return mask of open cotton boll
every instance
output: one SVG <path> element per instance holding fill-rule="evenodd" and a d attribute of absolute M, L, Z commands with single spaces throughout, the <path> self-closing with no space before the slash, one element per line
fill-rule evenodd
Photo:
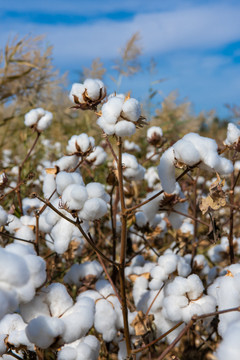
<path fill-rule="evenodd" d="M 132 136 L 136 131 L 136 126 L 132 123 L 128 121 L 124 120 L 120 121 L 115 125 L 115 133 L 116 135 L 121 137 L 126 136 Z"/>
<path fill-rule="evenodd" d="M 25 322 L 28 323 L 33 319 L 41 315 L 48 316 L 50 316 L 50 313 L 49 308 L 45 300 L 46 299 L 46 295 L 45 293 L 41 291 L 42 292 L 38 292 L 32 300 L 26 303 L 21 303 L 19 307 L 19 310 L 22 317 Z"/>
<path fill-rule="evenodd" d="M 224 360 L 228 359 L 235 360 L 239 360 L 240 348 L 240 344 L 239 340 L 240 336 L 240 320 L 235 321 L 231 322 L 231 324 L 227 329 L 225 333 L 222 341 L 218 347 L 216 353 L 217 359 L 220 360 Z"/>
<path fill-rule="evenodd" d="M 94 336 L 92 335 L 88 335 L 83 339 L 84 343 L 88 345 L 91 348 L 92 352 L 92 356 L 91 360 L 97 360 L 100 348 L 100 343 L 98 339 Z"/>
<path fill-rule="evenodd" d="M 97 121 L 97 126 L 98 124 L 100 128 L 108 135 L 113 135 L 115 131 L 115 122 L 117 121 L 115 121 L 112 123 L 106 122 L 104 118 L 103 117 L 99 117 Z"/>
<path fill-rule="evenodd" d="M 80 218 L 86 220 L 95 220 L 99 219 L 104 216 L 107 212 L 107 205 L 105 201 L 99 198 L 94 198 L 86 201 L 84 205 L 82 210 L 78 213 Z"/>
<path fill-rule="evenodd" d="M 162 129 L 160 129 L 162 128 L 157 126 L 153 126 L 149 128 L 147 132 L 147 137 L 149 140 L 153 137 L 159 136 L 157 137 L 162 137 L 163 133 Z"/>
<path fill-rule="evenodd" d="M 43 189 L 42 187 L 43 193 L 45 198 L 50 198 L 50 196 L 52 196 L 51 198 L 52 200 L 57 197 L 57 194 L 52 195 L 56 188 L 55 175 L 51 174 L 47 174 L 44 176 L 43 185 Z"/>
<path fill-rule="evenodd" d="M 90 136 L 90 138 L 87 134 L 83 133 L 79 135 L 73 135 L 68 142 L 66 149 L 69 153 L 77 153 L 81 152 L 82 153 L 86 153 L 89 149 L 94 147 L 95 143 L 95 142 L 94 138 Z"/>
<path fill-rule="evenodd" d="M 38 131 L 43 131 L 48 128 L 51 124 L 52 122 L 53 114 L 51 112 L 47 111 L 45 111 L 44 117 L 43 115 L 39 121 L 38 120 L 37 127 Z"/>
<path fill-rule="evenodd" d="M 117 317 L 112 304 L 108 301 L 104 299 L 101 299 L 96 302 L 96 309 L 94 321 L 94 326 L 97 331 L 102 334 L 104 341 L 111 342 L 116 335 L 117 333 L 116 325 Z"/>
<path fill-rule="evenodd" d="M 65 346 L 58 352 L 57 357 L 58 360 L 77 360 L 77 354 L 78 354 L 76 349 L 72 347 L 71 348 L 71 344 Z"/>
<path fill-rule="evenodd" d="M 111 294 L 115 294 L 113 289 L 110 283 L 106 280 L 98 280 L 95 285 L 97 291 L 104 297 L 106 297 Z"/>
<path fill-rule="evenodd" d="M 64 156 L 60 158 L 60 159 L 55 162 L 55 164 L 60 170 L 61 171 L 67 171 L 72 169 L 76 167 L 79 161 L 79 157 L 77 155 L 74 155 L 70 156 Z"/>
<path fill-rule="evenodd" d="M 29 127 L 35 124 L 45 113 L 44 109 L 40 108 L 30 110 L 28 113 L 25 114 L 25 119 L 24 124 Z"/>
<path fill-rule="evenodd" d="M 111 124 L 115 124 L 121 113 L 124 100 L 125 99 L 123 99 L 119 97 L 112 97 L 103 105 L 102 110 L 102 117 L 106 123 Z"/>
<path fill-rule="evenodd" d="M 197 150 L 192 142 L 188 141 L 183 138 L 175 143 L 173 146 L 174 152 L 174 154 L 177 160 L 179 160 L 179 161 L 189 165 L 189 166 L 193 166 L 194 165 L 200 161 L 200 155 L 198 150 Z"/>
<path fill-rule="evenodd" d="M 110 201 L 110 197 L 105 191 L 104 187 L 101 183 L 93 182 L 86 185 L 86 189 L 88 196 L 89 199 L 96 198 L 100 198 L 105 201 L 108 202 Z"/>
<path fill-rule="evenodd" d="M 124 144 L 124 148 L 128 151 L 135 151 L 140 152 L 141 150 L 139 146 L 136 143 L 132 142 L 128 141 L 130 140 L 125 140 L 123 146 Z"/>
<path fill-rule="evenodd" d="M 56 186 L 58 194 L 62 195 L 63 191 L 67 188 L 66 187 L 72 184 L 84 185 L 84 183 L 81 174 L 78 172 L 70 173 L 63 171 L 62 171 L 58 173 L 56 177 Z"/>
<path fill-rule="evenodd" d="M 87 92 L 86 96 L 92 100 L 98 100 L 100 97 L 100 83 L 93 79 L 86 79 L 83 84 Z"/>
<path fill-rule="evenodd" d="M 0 227 L 6 224 L 8 218 L 8 214 L 6 212 L 2 207 L 1 205 L 0 207 Z"/>
<path fill-rule="evenodd" d="M 54 247 L 55 251 L 59 254 L 63 254 L 67 249 L 72 237 L 74 226 L 74 225 L 62 218 L 61 218 L 52 229 L 51 234 L 51 238 L 54 242 Z"/>
<path fill-rule="evenodd" d="M 93 149 L 92 153 L 85 159 L 93 165 L 96 166 L 103 164 L 107 158 L 107 154 L 101 146 L 97 146 Z"/>
<path fill-rule="evenodd" d="M 145 172 L 145 168 L 140 165 L 137 160 L 135 156 L 131 154 L 125 153 L 122 154 L 123 173 L 124 177 L 129 180 L 142 180 L 144 177 Z"/>
<path fill-rule="evenodd" d="M 76 184 L 72 184 L 67 186 L 64 190 L 62 194 L 61 202 L 65 205 L 66 205 L 69 210 L 78 210 L 82 209 L 84 205 L 88 198 L 88 194 L 87 191 L 84 186 Z"/>
<path fill-rule="evenodd" d="M 88 261 L 84 263 L 80 264 L 74 264 L 66 274 L 64 277 L 64 281 L 68 284 L 70 285 L 74 284 L 78 286 L 81 286 L 81 280 L 85 277 L 89 275 L 92 275 L 98 278 L 102 273 L 103 271 L 102 267 L 99 263 L 98 261 L 94 260 L 92 261 Z"/>
<path fill-rule="evenodd" d="M 140 104 L 137 100 L 133 98 L 130 98 L 123 103 L 121 116 L 125 119 L 135 122 L 138 120 L 141 115 L 141 108 Z"/>
<path fill-rule="evenodd" d="M 86 334 L 93 325 L 94 320 L 95 306 L 94 300 L 86 297 L 81 297 L 73 307 L 69 308 L 61 318 L 65 325 L 65 329 L 62 335 L 62 341 L 60 342 L 66 343 L 70 343 L 86 335 Z"/>
<path fill-rule="evenodd" d="M 168 217 L 169 220 L 171 224 L 174 229 L 179 229 L 181 226 L 185 218 L 185 216 L 177 213 L 171 212 Z M 188 212 L 188 207 L 189 205 L 187 201 L 183 202 L 180 202 L 175 205 L 174 204 L 173 210 L 179 211 L 180 212 L 184 214 L 187 214 Z"/>
<path fill-rule="evenodd" d="M 175 160 L 174 155 L 174 151 L 172 147 L 171 147 L 165 151 L 161 157 L 160 162 L 157 168 L 158 169 L 158 173 L 161 183 L 162 186 L 165 192 L 170 193 L 174 192 L 176 188 L 175 171 L 174 162 Z"/>
<path fill-rule="evenodd" d="M 69 96 L 69 98 L 74 104 L 75 100 L 74 102 L 74 96 L 72 95 L 74 95 L 79 99 L 77 100 L 81 103 L 84 103 L 83 96 L 82 96 L 85 90 L 85 88 L 83 84 L 78 83 L 74 83 L 72 86 Z"/>
<path fill-rule="evenodd" d="M 26 263 L 22 257 L 15 254 L 11 253 L 6 250 L 2 248 L 0 248 L 0 280 L 1 282 L 5 282 L 17 287 L 22 286 L 29 281 L 30 275 L 28 267 Z"/>
<path fill-rule="evenodd" d="M 237 143 L 240 137 L 240 130 L 235 124 L 231 123 L 228 124 L 227 133 L 227 137 L 224 142 L 224 143 L 229 146 L 234 145 L 232 144 Z"/>
<path fill-rule="evenodd" d="M 64 323 L 61 319 L 52 317 L 40 316 L 30 321 L 30 322 L 26 328 L 26 333 L 29 340 L 33 343 L 40 348 L 46 349 L 54 343 L 57 337 L 62 335 L 65 329 Z"/>
<path fill-rule="evenodd" d="M 47 287 L 44 291 L 46 291 L 46 302 L 48 305 L 52 316 L 59 317 L 69 308 L 73 305 L 73 301 L 71 297 L 68 293 L 66 288 L 63 284 L 57 283 L 53 283 Z"/>

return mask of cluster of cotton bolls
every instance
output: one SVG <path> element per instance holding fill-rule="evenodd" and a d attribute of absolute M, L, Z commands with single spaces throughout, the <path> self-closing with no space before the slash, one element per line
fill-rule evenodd
<path fill-rule="evenodd" d="M 48 128 L 50 125 L 52 121 L 53 116 L 52 113 L 41 108 L 37 108 L 29 111 L 25 116 L 25 125 L 29 127 L 35 127 L 37 131 L 41 132 Z"/>
<path fill-rule="evenodd" d="M 106 95 L 106 89 L 102 81 L 98 79 L 86 79 L 83 84 L 81 83 L 74 83 L 72 86 L 69 96 L 70 100 L 76 104 L 80 106 L 78 107 L 84 110 L 85 109 L 95 109 L 96 105 L 97 105 L 103 100 Z"/>
<path fill-rule="evenodd" d="M 133 135 L 136 131 L 136 126 L 142 122 L 141 111 L 140 103 L 136 99 L 132 98 L 125 98 L 123 94 L 110 97 L 108 101 L 103 105 L 102 109 L 102 113 L 101 117 L 97 121 L 97 123 L 104 132 L 108 135 L 114 135 L 124 137 Z"/>
<path fill-rule="evenodd" d="M 175 164 L 179 162 L 189 166 L 193 166 L 199 164 L 199 166 L 207 170 L 214 170 L 223 175 L 230 174 L 233 170 L 233 166 L 231 161 L 219 155 L 217 151 L 218 149 L 217 143 L 212 139 L 201 136 L 195 133 L 190 133 L 186 135 L 167 150 L 164 153 L 161 157 L 159 166 L 158 167 L 158 171 L 162 186 L 165 192 L 170 193 L 174 192 L 176 188 L 175 171 Z"/>

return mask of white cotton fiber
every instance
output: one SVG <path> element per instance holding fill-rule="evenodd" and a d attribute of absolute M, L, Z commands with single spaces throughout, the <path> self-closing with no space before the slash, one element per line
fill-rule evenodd
<path fill-rule="evenodd" d="M 77 354 L 78 354 L 76 349 L 70 346 L 65 346 L 58 352 L 57 357 L 57 359 L 60 360 L 77 360 Z"/>
<path fill-rule="evenodd" d="M 226 145 L 230 146 L 237 142 L 240 136 L 240 130 L 235 124 L 231 123 L 228 124 L 227 133 L 227 137 L 224 142 Z"/>
<path fill-rule="evenodd" d="M 52 121 L 53 116 L 52 113 L 41 108 L 37 108 L 29 111 L 25 116 L 25 120 L 24 122 L 26 126 L 32 126 L 36 124 L 36 127 L 38 131 L 43 131 L 48 128 Z"/>
<path fill-rule="evenodd" d="M 149 128 L 147 132 L 147 137 L 149 141 L 153 136 L 155 136 L 161 137 L 163 135 L 163 131 L 162 131 L 161 127 L 155 126 L 153 126 Z"/>
<path fill-rule="evenodd" d="M 107 154 L 101 146 L 96 146 L 91 153 L 86 159 L 89 162 L 93 165 L 96 166 L 100 165 L 104 163 L 107 157 Z"/>
<path fill-rule="evenodd" d="M 104 104 L 102 108 L 102 116 L 105 122 L 109 124 L 115 124 L 117 120 L 120 115 L 121 111 L 122 111 L 123 99 L 122 99 L 118 97 L 112 97 L 114 98 L 110 98 L 107 103 Z"/>
<path fill-rule="evenodd" d="M 122 108 L 122 114 L 121 114 L 124 119 L 126 118 L 131 121 L 135 122 L 138 121 L 139 118 L 141 114 L 141 109 L 140 104 L 137 100 L 133 98 L 130 98 L 124 102 Z"/>
<path fill-rule="evenodd" d="M 65 171 L 70 170 L 76 167 L 79 162 L 79 157 L 77 155 L 73 155 L 71 156 L 64 156 L 60 158 L 60 159 L 55 162 L 55 164 L 61 171 Z"/>
<path fill-rule="evenodd" d="M 74 83 L 72 86 L 69 96 L 69 99 L 73 102 L 74 102 L 74 98 L 73 95 L 74 95 L 79 99 L 77 100 L 81 103 L 85 103 L 84 102 L 82 95 L 84 93 L 85 89 L 84 85 L 79 83 Z"/>
<path fill-rule="evenodd" d="M 71 184 L 66 187 L 63 192 L 62 195 L 61 201 L 65 207 L 66 206 L 69 210 L 78 210 L 82 209 L 84 205 L 88 198 L 88 195 L 85 186 L 80 185 L 76 184 Z"/>
<path fill-rule="evenodd" d="M 86 201 L 84 205 L 82 210 L 79 212 L 79 216 L 81 219 L 88 220 L 95 220 L 99 219 L 107 213 L 107 205 L 105 201 L 99 198 L 94 198 Z"/>
<path fill-rule="evenodd" d="M 96 198 L 100 198 L 105 201 L 109 203 L 110 197 L 105 191 L 104 187 L 101 183 L 93 182 L 88 184 L 87 183 L 86 189 L 88 196 L 89 199 Z"/>
<path fill-rule="evenodd" d="M 56 177 L 56 186 L 58 194 L 62 195 L 63 191 L 67 188 L 66 187 L 72 184 L 84 185 L 82 178 L 83 177 L 79 174 L 81 173 L 73 172 L 75 173 L 70 173 L 63 171 L 62 171 L 58 173 Z"/>
<path fill-rule="evenodd" d="M 66 288 L 63 284 L 57 283 L 53 283 L 47 287 L 45 291 L 46 291 L 46 303 L 48 304 L 50 312 L 52 316 L 59 317 L 69 308 L 73 305 L 73 301 L 71 297 L 68 293 Z"/>
<path fill-rule="evenodd" d="M 118 136 L 122 137 L 127 136 L 131 136 L 136 132 L 136 128 L 134 124 L 128 121 L 124 120 L 120 121 L 115 125 L 115 134 Z"/>
<path fill-rule="evenodd" d="M 30 276 L 29 270 L 26 264 L 26 263 L 22 257 L 15 254 L 9 252 L 2 248 L 0 248 L 0 280 L 1 282 L 5 282 L 17 287 L 19 286 L 23 286 L 29 280 Z"/>
<path fill-rule="evenodd" d="M 87 91 L 87 92 L 86 96 L 92 100 L 98 100 L 100 96 L 100 84 L 96 81 L 93 79 L 86 79 L 84 82 L 84 86 Z"/>
<path fill-rule="evenodd" d="M 175 162 L 174 155 L 174 151 L 172 147 L 169 148 L 169 149 L 165 151 L 161 157 L 159 166 L 157 167 L 158 171 L 159 177 L 161 181 L 161 184 L 165 192 L 170 193 L 174 192 L 176 188 L 175 173 L 174 160 Z"/>
<path fill-rule="evenodd" d="M 104 341 L 111 342 L 117 333 L 116 324 L 117 316 L 113 308 L 113 305 L 108 301 L 104 299 L 101 299 L 96 302 L 96 309 L 94 322 L 94 326 L 97 331 L 102 334 Z"/>
<path fill-rule="evenodd" d="M 235 360 L 239 360 L 240 348 L 240 340 L 239 342 L 240 334 L 240 322 L 238 319 L 237 321 L 233 321 L 230 326 L 229 325 L 225 333 L 222 341 L 217 349 L 216 353 L 217 357 L 218 360 L 224 360 L 228 359 Z"/>
<path fill-rule="evenodd" d="M 64 323 L 61 319 L 52 317 L 42 316 L 40 316 L 36 318 L 32 319 L 26 328 L 26 333 L 29 340 L 37 346 L 43 349 L 47 349 L 54 342 L 57 337 L 62 335 L 65 329 Z"/>
<path fill-rule="evenodd" d="M 87 134 L 83 133 L 79 135 L 73 135 L 68 142 L 66 149 L 69 153 L 78 153 L 80 152 L 84 154 L 92 148 L 94 147 L 95 143 L 95 142 L 94 138 L 90 136 L 90 138 Z"/>

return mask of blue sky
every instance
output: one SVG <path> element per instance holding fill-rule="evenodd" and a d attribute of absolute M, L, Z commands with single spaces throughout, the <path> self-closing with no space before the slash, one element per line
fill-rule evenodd
<path fill-rule="evenodd" d="M 21 37 L 27 34 L 35 35 L 45 34 L 45 42 L 54 46 L 53 52 L 54 64 L 63 72 L 68 70 L 70 81 L 78 81 L 78 72 L 84 66 L 89 66 L 94 58 L 99 57 L 106 65 L 110 67 L 114 59 L 118 56 L 119 50 L 133 34 L 138 31 L 141 37 L 141 45 L 143 49 L 142 62 L 144 66 L 152 57 L 157 64 L 157 70 L 156 79 L 166 78 L 166 81 L 158 85 L 159 93 L 159 100 L 173 90 L 178 89 L 181 99 L 186 98 L 192 102 L 196 111 L 215 109 L 221 117 L 229 115 L 223 104 L 240 104 L 240 1 L 228 0 L 224 1 L 168 0 L 128 0 L 114 1 L 107 0 L 103 2 L 96 0 L 88 1 L 64 0 L 53 1 L 42 0 L 38 1 L 30 0 L 0 0 L 0 47 L 4 46 L 7 40 L 17 34 Z M 124 81 L 121 91 L 132 90 L 132 95 L 140 99 L 146 96 L 151 80 L 147 71 L 143 72 L 129 81 Z M 114 89 L 114 85 L 108 76 L 105 81 Z"/>

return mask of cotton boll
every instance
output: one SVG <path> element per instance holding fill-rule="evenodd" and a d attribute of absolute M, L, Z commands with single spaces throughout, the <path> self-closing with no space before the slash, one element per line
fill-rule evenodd
<path fill-rule="evenodd" d="M 66 205 L 69 210 L 78 210 L 82 209 L 84 205 L 88 198 L 88 195 L 86 190 L 84 186 L 76 184 L 71 184 L 66 187 L 63 192 L 61 200 L 64 205 Z"/>
<path fill-rule="evenodd" d="M 98 339 L 94 336 L 93 335 L 89 335 L 84 338 L 84 343 L 88 345 L 92 350 L 92 356 L 93 356 L 91 360 L 97 360 L 99 351 L 100 349 L 100 343 Z"/>
<path fill-rule="evenodd" d="M 100 97 L 100 84 L 96 81 L 93 79 L 86 79 L 83 84 L 86 90 L 87 90 L 87 94 L 86 95 L 89 99 L 97 101 Z"/>
<path fill-rule="evenodd" d="M 39 121 L 38 120 L 37 127 L 38 131 L 43 131 L 48 128 L 51 124 L 52 122 L 53 114 L 51 112 L 47 111 L 45 111 L 44 117 L 43 115 Z"/>
<path fill-rule="evenodd" d="M 44 114 L 44 109 L 40 108 L 30 110 L 28 113 L 25 114 L 25 119 L 24 124 L 29 127 L 35 124 Z"/>
<path fill-rule="evenodd" d="M 228 124 L 227 133 L 227 137 L 224 142 L 226 145 L 230 146 L 237 142 L 240 136 L 240 130 L 235 124 L 231 123 Z"/>
<path fill-rule="evenodd" d="M 112 97 L 103 105 L 102 110 L 102 116 L 105 122 L 109 124 L 115 124 L 120 115 L 120 114 L 122 110 L 122 106 L 124 101 L 122 98 L 118 97 Z"/>
<path fill-rule="evenodd" d="M 177 267 L 178 258 L 177 255 L 173 254 L 164 254 L 164 255 L 159 257 L 158 262 L 159 266 L 163 268 L 166 274 L 168 274 L 172 273 L 176 271 Z"/>
<path fill-rule="evenodd" d="M 115 121 L 112 123 L 110 123 L 106 122 L 104 118 L 103 117 L 99 117 L 97 121 L 97 126 L 98 124 L 100 128 L 108 135 L 113 135 L 115 131 Z"/>
<path fill-rule="evenodd" d="M 57 357 L 57 359 L 60 360 L 77 360 L 77 350 L 74 348 L 70 346 L 65 346 L 58 352 Z"/>
<path fill-rule="evenodd" d="M 147 222 L 147 220 L 146 215 L 142 212 L 137 212 L 135 215 L 136 222 L 137 226 L 141 228 L 142 227 L 146 226 Z"/>
<path fill-rule="evenodd" d="M 96 309 L 94 322 L 94 326 L 97 331 L 102 334 L 104 341 L 111 342 L 117 333 L 116 324 L 117 317 L 112 305 L 110 302 L 104 299 L 101 299 L 96 302 Z"/>
<path fill-rule="evenodd" d="M 130 140 L 125 140 L 123 146 L 124 144 L 124 148 L 128 151 L 137 151 L 137 152 L 141 151 L 140 147 L 136 144 L 133 142 L 128 141 Z"/>
<path fill-rule="evenodd" d="M 7 222 L 7 226 L 6 224 L 5 229 L 11 233 L 12 234 L 14 234 L 16 230 L 17 229 L 21 227 L 22 225 L 21 221 L 15 216 L 11 214 L 8 214 Z"/>
<path fill-rule="evenodd" d="M 50 313 L 49 308 L 45 300 L 47 295 L 43 292 L 38 292 L 32 300 L 27 303 L 21 303 L 19 308 L 21 316 L 26 323 L 28 323 L 33 319 L 41 315 L 48 316 L 50 316 Z"/>
<path fill-rule="evenodd" d="M 116 135 L 121 137 L 126 136 L 132 136 L 136 131 L 136 125 L 135 127 L 134 123 L 124 120 L 120 121 L 115 125 L 115 133 Z"/>
<path fill-rule="evenodd" d="M 79 135 L 73 135 L 69 141 L 68 140 L 68 145 L 66 149 L 69 153 L 73 153 L 77 152 L 86 153 L 89 149 L 94 147 L 95 143 L 95 141 L 93 137 L 89 137 L 87 134 L 83 133 Z"/>
<path fill-rule="evenodd" d="M 5 282 L 7 282 L 13 286 L 17 286 L 16 287 L 24 285 L 29 279 L 30 275 L 29 270 L 23 258 L 22 257 L 15 254 L 9 252 L 2 248 L 0 248 L 0 281 Z"/>
<path fill-rule="evenodd" d="M 73 94 L 74 95 L 79 99 L 77 100 L 81 103 L 84 103 L 85 101 L 83 100 L 83 96 L 82 96 L 85 90 L 85 88 L 83 84 L 78 83 L 74 83 L 72 86 L 69 96 L 69 98 L 74 104 L 75 100 L 74 102 L 74 98 Z"/>
<path fill-rule="evenodd" d="M 64 172 L 66 171 L 62 171 L 58 173 L 56 177 L 56 186 L 58 194 L 62 195 L 63 191 L 67 188 L 66 187 L 72 184 L 84 185 L 84 183 L 81 174 L 77 172 L 72 173 Z"/>
<path fill-rule="evenodd" d="M 114 294 L 114 291 L 110 283 L 106 280 L 98 280 L 95 285 L 96 289 L 100 294 L 106 298 L 108 295 L 113 294 Z"/>
<path fill-rule="evenodd" d="M 51 285 L 47 287 L 46 292 L 46 301 L 49 307 L 52 316 L 59 317 L 69 308 L 73 305 L 73 301 L 71 297 L 68 293 L 64 285 L 63 285 L 59 283 L 52 283 Z"/>
<path fill-rule="evenodd" d="M 177 141 L 173 146 L 175 158 L 182 162 L 189 165 L 189 166 L 193 166 L 194 165 L 200 161 L 200 156 L 199 152 L 192 143 L 184 139 Z"/>
<path fill-rule="evenodd" d="M 88 196 L 89 199 L 96 198 L 100 198 L 105 201 L 109 203 L 110 197 L 105 191 L 104 187 L 101 183 L 93 182 L 91 183 L 89 183 L 86 187 L 86 189 Z"/>
<path fill-rule="evenodd" d="M 149 128 L 147 132 L 147 137 L 148 141 L 153 137 L 157 137 L 155 136 L 161 137 L 163 136 L 163 132 L 161 128 L 162 127 L 155 126 L 153 126 Z"/>
<path fill-rule="evenodd" d="M 94 198 L 86 201 L 83 208 L 79 213 L 79 217 L 82 219 L 87 220 L 95 220 L 99 219 L 107 213 L 107 205 L 105 201 L 99 198 Z"/>
<path fill-rule="evenodd" d="M 79 157 L 77 155 L 74 155 L 70 156 L 64 156 L 55 162 L 55 164 L 60 170 L 61 171 L 67 171 L 75 168 L 77 165 L 79 161 Z"/>
<path fill-rule="evenodd" d="M 54 343 L 55 339 L 63 334 L 65 327 L 63 322 L 61 319 L 43 316 L 40 316 L 36 318 L 30 321 L 30 322 L 26 328 L 26 333 L 29 340 L 37 346 L 43 349 L 46 349 Z"/>
<path fill-rule="evenodd" d="M 170 193 L 174 192 L 176 187 L 174 160 L 175 162 L 174 155 L 174 151 L 172 147 L 165 151 L 161 157 L 159 166 L 157 167 L 158 171 L 159 177 L 161 181 L 161 184 L 165 192 Z"/>
<path fill-rule="evenodd" d="M 197 299 L 203 292 L 204 288 L 202 283 L 200 279 L 196 274 L 191 274 L 193 275 L 188 276 L 187 280 L 188 282 L 189 288 L 190 286 L 190 291 L 187 292 L 189 298 L 193 300 Z"/>
<path fill-rule="evenodd" d="M 101 146 L 96 146 L 92 152 L 86 159 L 89 162 L 93 165 L 96 166 L 100 165 L 104 163 L 107 157 L 107 154 Z"/>
<path fill-rule="evenodd" d="M 133 122 L 137 122 L 141 115 L 141 109 L 140 104 L 137 100 L 133 98 L 130 98 L 124 102 L 122 108 L 122 115 L 124 119 L 127 119 Z"/>
<path fill-rule="evenodd" d="M 56 188 L 55 177 L 55 175 L 51 174 L 46 174 L 44 177 L 43 186 L 42 190 L 45 198 L 50 198 L 51 194 L 52 195 Z M 56 195 L 51 198 L 53 200 Z"/>
<path fill-rule="evenodd" d="M 67 273 L 64 278 L 65 282 L 70 285 L 74 284 L 78 286 L 78 287 L 81 286 L 81 280 L 85 277 L 89 275 L 93 275 L 94 276 L 99 277 L 103 271 L 102 267 L 99 263 L 98 261 L 94 260 L 94 261 L 82 263 L 83 264 L 74 264 Z"/>
<path fill-rule="evenodd" d="M 216 353 L 218 360 L 227 360 L 225 359 L 237 360 L 239 359 L 240 347 L 239 336 L 240 338 L 240 320 L 231 323 L 231 327 L 229 325 L 225 333 L 222 341 L 217 349 Z"/>
<path fill-rule="evenodd" d="M 185 296 L 177 295 L 170 295 L 166 297 L 165 297 L 163 301 L 163 316 L 171 321 L 181 321 L 182 319 L 182 311 L 180 311 L 180 309 L 185 307 L 188 305 L 188 301 L 186 297 Z"/>
<path fill-rule="evenodd" d="M 55 251 L 59 254 L 63 254 L 67 249 L 72 237 L 73 229 L 74 225 L 62 218 L 61 218 L 52 229 L 51 234 L 51 239 L 54 240 L 54 247 Z"/>
<path fill-rule="evenodd" d="M 2 207 L 1 205 L 0 207 L 0 227 L 6 224 L 8 218 L 8 214 L 6 212 Z"/>
<path fill-rule="evenodd" d="M 15 232 L 15 236 L 18 238 L 23 239 L 27 241 L 32 242 L 35 240 L 35 235 L 32 229 L 28 226 L 22 226 Z M 20 243 L 24 244 L 25 243 L 20 241 Z M 16 241 L 18 241 L 17 239 Z"/>
<path fill-rule="evenodd" d="M 180 214 L 179 214 L 172 212 L 171 212 L 168 218 L 171 223 L 171 224 L 174 229 L 178 229 L 181 227 L 183 220 L 184 222 L 185 216 Z M 185 202 L 181 202 L 177 203 L 173 208 L 175 210 L 184 213 L 182 214 L 186 214 L 188 211 L 188 203 L 187 201 Z"/>

